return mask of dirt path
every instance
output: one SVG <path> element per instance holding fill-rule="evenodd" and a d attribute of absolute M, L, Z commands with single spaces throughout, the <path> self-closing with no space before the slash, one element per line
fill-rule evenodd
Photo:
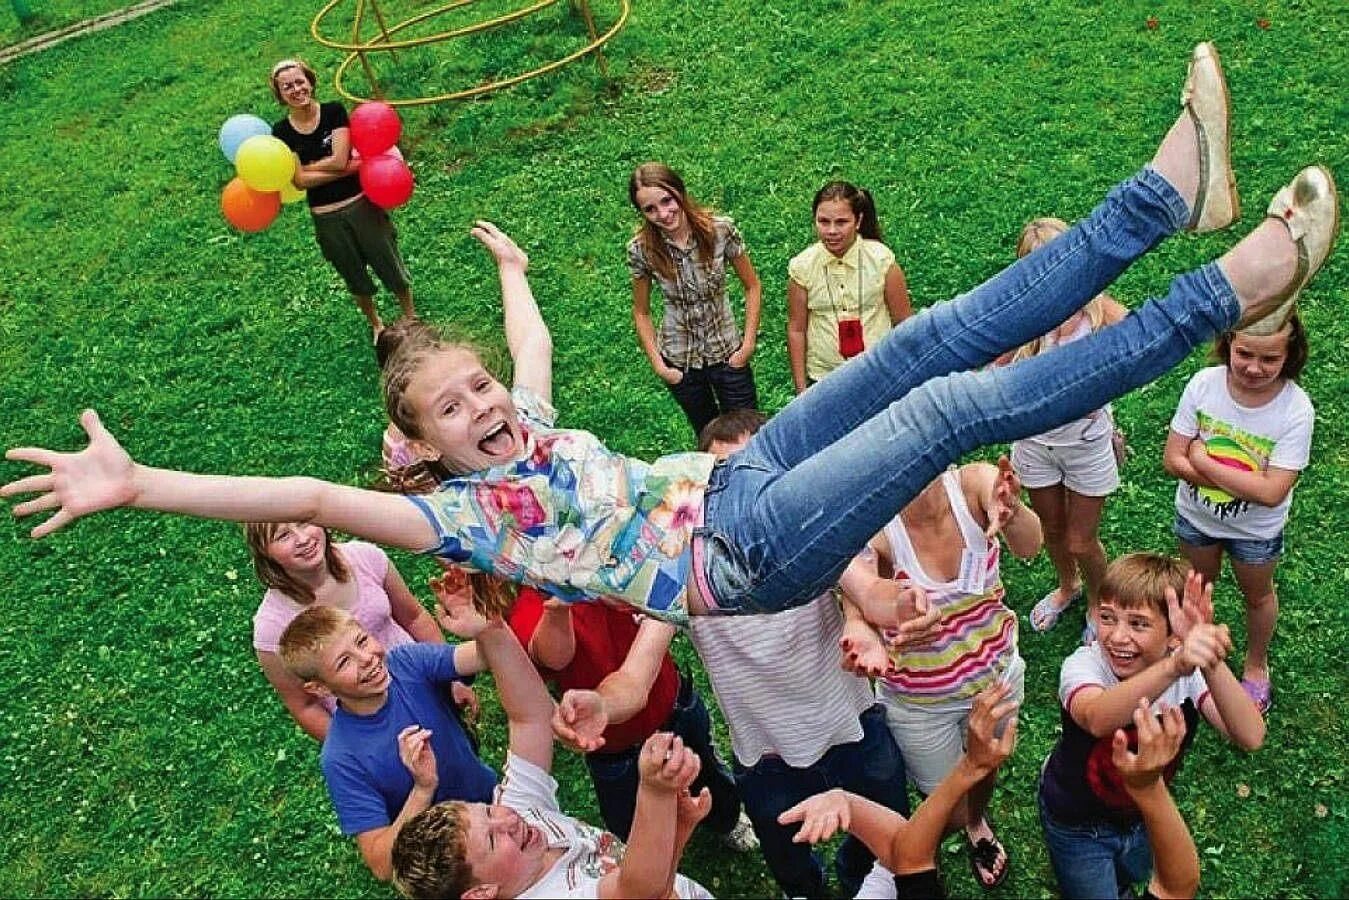
<path fill-rule="evenodd" d="M 42 34 L 16 44 L 0 49 L 0 65 L 4 65 L 18 58 L 47 49 L 70 39 L 109 28 L 178 2 L 178 0 L 145 0 L 139 3 Z"/>

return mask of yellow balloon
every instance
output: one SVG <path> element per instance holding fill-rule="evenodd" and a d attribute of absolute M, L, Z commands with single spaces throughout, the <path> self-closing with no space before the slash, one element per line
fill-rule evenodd
<path fill-rule="evenodd" d="M 277 192 L 292 181 L 295 169 L 294 157 L 285 143 L 271 135 L 256 135 L 247 139 L 239 146 L 235 159 L 236 169 L 239 176 L 249 187 L 262 192 Z"/>
<path fill-rule="evenodd" d="M 305 199 L 307 195 L 305 190 L 295 187 L 292 182 L 287 181 L 280 189 L 281 200 L 283 204 L 291 204 Z"/>

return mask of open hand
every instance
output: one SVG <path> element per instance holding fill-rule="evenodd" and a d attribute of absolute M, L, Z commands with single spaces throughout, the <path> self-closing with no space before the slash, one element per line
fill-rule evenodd
<path fill-rule="evenodd" d="M 603 697 L 597 691 L 573 689 L 566 691 L 554 711 L 552 722 L 553 731 L 559 740 L 576 750 L 586 753 L 595 751 L 603 747 L 605 740 L 603 734 L 608 725 L 608 714 Z"/>
<path fill-rule="evenodd" d="M 1169 623 L 1173 634 L 1183 642 L 1193 626 L 1201 623 L 1214 624 L 1213 583 L 1205 584 L 1202 574 L 1193 569 L 1187 576 L 1183 590 L 1183 600 L 1178 600 L 1174 588 L 1166 587 L 1164 594 L 1167 603 Z"/>
<path fill-rule="evenodd" d="M 706 818 L 712 809 L 712 796 L 708 787 L 703 787 L 697 795 L 693 795 L 688 788 L 679 791 L 677 797 L 677 825 L 690 831 L 695 826 Z"/>
<path fill-rule="evenodd" d="M 472 640 L 488 627 L 490 621 L 475 607 L 473 593 L 467 573 L 460 569 L 452 567 L 446 569 L 442 574 L 428 579 L 428 584 L 436 598 L 437 604 L 436 618 L 443 629 L 465 640 Z"/>
<path fill-rule="evenodd" d="M 527 255 L 512 239 L 492 223 L 485 220 L 478 220 L 469 233 L 485 246 L 493 255 L 500 267 L 515 266 L 527 272 L 529 260 Z"/>
<path fill-rule="evenodd" d="M 415 785 L 423 788 L 434 789 L 438 784 L 438 775 L 434 751 L 430 743 L 432 732 L 417 725 L 410 725 L 400 731 L 397 738 L 399 758 L 411 774 Z"/>
<path fill-rule="evenodd" d="M 1148 787 L 1160 779 L 1166 766 L 1178 753 L 1187 731 L 1184 716 L 1179 708 L 1164 704 L 1160 708 L 1160 715 L 1152 714 L 1148 698 L 1140 698 L 1139 707 L 1132 713 L 1138 740 L 1138 752 L 1130 752 L 1124 729 L 1117 729 L 1112 740 L 1112 761 L 1122 777 L 1126 789 L 1136 790 Z"/>
<path fill-rule="evenodd" d="M 1178 660 L 1175 664 L 1182 675 L 1187 675 L 1197 670 L 1207 670 L 1223 662 L 1232 649 L 1233 645 L 1228 626 L 1208 623 L 1195 623 L 1191 627 L 1180 648 L 1175 654 Z"/>
<path fill-rule="evenodd" d="M 859 677 L 872 678 L 880 677 L 890 668 L 890 659 L 879 634 L 867 624 L 858 620 L 851 620 L 845 623 L 842 635 L 839 640 L 840 655 L 840 665 L 843 670 Z"/>
<path fill-rule="evenodd" d="M 1018 704 L 1011 697 L 1011 685 L 996 681 L 975 697 L 967 726 L 965 759 L 973 767 L 983 773 L 991 772 L 1000 767 L 1013 751 L 1016 739 Z"/>
<path fill-rule="evenodd" d="M 829 839 L 840 831 L 846 831 L 851 825 L 849 794 L 841 789 L 833 789 L 812 796 L 790 808 L 778 816 L 778 823 L 785 825 L 801 822 L 800 828 L 793 837 L 793 842 L 815 844 Z"/>
<path fill-rule="evenodd" d="M 44 537 L 84 515 L 131 504 L 136 498 L 135 476 L 136 464 L 102 423 L 94 410 L 84 410 L 79 420 L 89 438 L 89 445 L 79 452 L 60 452 L 34 447 L 12 448 L 5 453 L 6 459 L 49 467 L 49 473 L 25 477 L 0 487 L 0 496 L 8 497 L 36 492 L 38 497 L 16 504 L 12 510 L 16 517 L 56 509 L 55 514 L 31 530 L 32 538 Z"/>

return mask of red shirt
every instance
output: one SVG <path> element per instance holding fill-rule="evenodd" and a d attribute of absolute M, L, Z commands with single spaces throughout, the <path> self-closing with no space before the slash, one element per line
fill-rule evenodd
<path fill-rule="evenodd" d="M 575 654 L 568 666 L 556 671 L 540 669 L 544 675 L 555 681 L 562 690 L 596 688 L 603 679 L 621 667 L 638 632 L 639 617 L 629 610 L 611 607 L 603 603 L 575 603 L 570 606 L 572 626 L 575 638 Z M 626 722 L 609 725 L 604 734 L 605 743 L 600 753 L 619 752 L 641 743 L 669 720 L 679 690 L 679 675 L 670 654 L 666 652 L 644 708 Z M 527 648 L 543 614 L 543 603 L 548 596 L 530 587 L 522 587 L 506 619 L 522 645 Z"/>

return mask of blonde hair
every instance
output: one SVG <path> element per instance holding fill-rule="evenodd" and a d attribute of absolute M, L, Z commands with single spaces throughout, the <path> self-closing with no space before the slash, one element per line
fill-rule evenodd
<path fill-rule="evenodd" d="M 278 654 L 284 667 L 290 674 L 303 681 L 311 681 L 320 677 L 320 656 L 326 643 L 349 628 L 358 626 L 357 621 L 346 611 L 323 605 L 316 605 L 308 608 L 295 617 L 283 631 L 278 642 Z"/>
<path fill-rule="evenodd" d="M 411 898 L 458 898 L 475 886 L 467 849 L 468 818 L 466 804 L 460 801 L 447 801 L 432 806 L 418 814 L 399 830 L 391 851 L 392 877 L 395 887 L 404 895 Z"/>
<path fill-rule="evenodd" d="M 1024 257 L 1068 231 L 1069 227 L 1065 221 L 1056 217 L 1039 217 L 1028 222 L 1022 229 L 1017 240 L 1016 251 L 1018 258 Z M 1104 302 L 1108 295 L 1102 293 L 1091 299 L 1084 308 L 1092 331 L 1098 330 L 1104 323 L 1106 311 Z M 1014 362 L 1036 356 L 1051 346 L 1047 340 L 1052 331 L 1019 347 L 1012 357 Z"/>
<path fill-rule="evenodd" d="M 1108 566 L 1100 589 L 1100 599 L 1108 600 L 1126 609 L 1151 608 L 1167 620 L 1168 612 L 1166 592 L 1169 587 L 1178 598 L 1182 597 L 1191 566 L 1187 561 L 1163 554 L 1148 552 L 1135 552 L 1118 558 Z"/>
<path fill-rule="evenodd" d="M 458 350 L 472 354 L 479 362 L 483 362 L 484 352 L 471 342 L 447 339 L 442 331 L 434 325 L 419 323 L 417 328 L 393 348 L 382 366 L 382 383 L 386 413 L 390 421 L 408 438 L 421 439 L 423 435 L 417 410 L 412 409 L 407 400 L 407 392 L 412 380 L 428 358 L 439 353 Z"/>
<path fill-rule="evenodd" d="M 304 61 L 298 58 L 288 58 L 277 62 L 270 71 L 268 79 L 269 87 L 276 101 L 285 106 L 277 81 L 278 74 L 288 68 L 299 68 L 313 89 L 317 84 L 317 78 L 315 70 Z"/>
<path fill-rule="evenodd" d="M 311 604 L 317 599 L 312 588 L 295 578 L 269 555 L 268 547 L 282 527 L 301 523 L 268 523 L 247 523 L 243 525 L 245 540 L 258 579 L 266 586 L 277 590 L 301 605 Z M 350 570 L 338 552 L 327 529 L 322 528 L 325 543 L 324 558 L 326 569 L 337 581 L 344 583 L 350 578 Z"/>

